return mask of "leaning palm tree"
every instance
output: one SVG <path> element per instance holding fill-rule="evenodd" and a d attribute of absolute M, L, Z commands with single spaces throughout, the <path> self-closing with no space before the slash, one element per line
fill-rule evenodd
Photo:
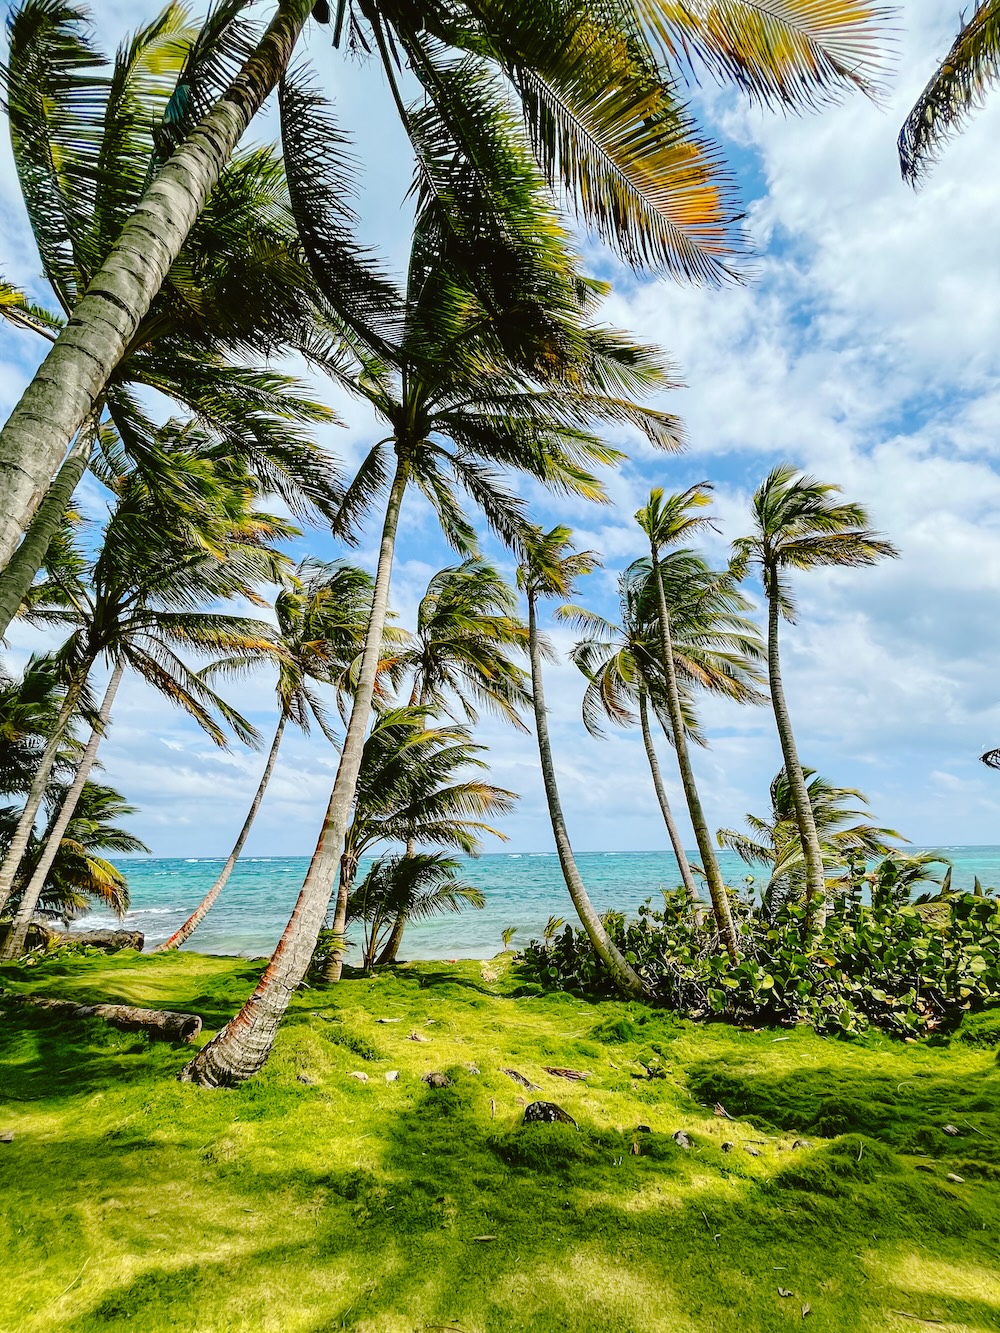
<path fill-rule="evenodd" d="M 719 844 L 738 855 L 747 864 L 765 866 L 770 873 L 762 894 L 762 905 L 772 914 L 781 904 L 803 897 L 805 863 L 791 787 L 783 768 L 770 783 L 771 814 L 766 818 L 747 814 L 744 818 L 750 833 L 721 828 L 717 833 Z M 856 859 L 888 856 L 902 839 L 896 831 L 869 823 L 866 796 L 856 789 L 838 787 L 807 767 L 803 772 L 822 851 L 825 875 L 830 877 L 832 888 L 836 888 L 835 877 Z"/>
<path fill-rule="evenodd" d="M 772 705 L 803 849 L 808 930 L 814 910 L 823 913 L 824 879 L 822 851 L 784 693 L 780 664 L 779 633 L 781 620 L 794 621 L 795 605 L 787 572 L 826 566 L 849 568 L 867 566 L 897 554 L 896 548 L 869 527 L 868 511 L 858 503 L 838 501 L 841 487 L 823 483 L 789 465 L 778 465 L 763 481 L 751 499 L 755 532 L 734 542 L 733 570 L 741 578 L 752 565 L 759 572 L 768 606 L 768 673 Z"/>
<path fill-rule="evenodd" d="M 416 486 L 433 506 L 448 541 L 465 556 L 475 553 L 475 531 L 459 504 L 462 493 L 481 509 L 495 533 L 514 546 L 526 535 L 523 501 L 505 485 L 505 474 L 521 473 L 555 490 L 595 500 L 606 498 L 590 468 L 621 458 L 593 432 L 599 421 L 633 425 L 656 447 L 677 447 L 679 430 L 673 416 L 636 405 L 634 398 L 671 382 L 657 352 L 634 345 L 616 330 L 591 326 L 587 317 L 600 286 L 578 276 L 540 182 L 524 159 L 511 179 L 520 189 L 522 211 L 545 233 L 536 268 L 530 271 L 553 297 L 544 322 L 527 319 L 535 298 L 528 293 L 495 319 L 451 259 L 449 237 L 436 206 L 419 216 L 414 236 L 406 294 L 401 300 L 403 333 L 393 365 L 369 355 L 347 383 L 368 400 L 389 431 L 365 457 L 345 496 L 340 530 L 348 534 L 387 488 L 372 611 L 335 785 L 299 900 L 268 967 L 243 1011 L 186 1066 L 181 1076 L 211 1086 L 243 1080 L 264 1064 L 292 992 L 309 967 L 349 822 L 381 651 L 398 526 L 406 490 Z M 511 361 L 504 349 L 515 335 L 521 348 L 519 360 Z"/>
<path fill-rule="evenodd" d="M 461 880 L 459 861 L 440 852 L 417 852 L 402 856 L 385 855 L 377 858 L 348 902 L 346 922 L 362 921 L 365 928 L 363 966 L 368 973 L 373 970 L 379 950 L 392 930 L 395 920 L 419 921 L 448 912 L 458 912 L 467 907 L 482 909 L 487 901 L 482 890 Z"/>
<path fill-rule="evenodd" d="M 690 759 L 670 612 L 663 569 L 662 553 L 710 523 L 708 518 L 695 512 L 709 504 L 711 486 L 703 483 L 668 497 L 659 487 L 651 491 L 648 504 L 637 512 L 636 519 L 650 544 L 650 582 L 655 605 L 665 703 L 670 723 L 671 734 L 685 798 L 708 886 L 719 935 L 732 963 L 738 962 L 738 946 L 728 893 L 719 868 Z"/>
<path fill-rule="evenodd" d="M 235 155 L 89 415 L 16 558 L 0 576 L 0 631 L 6 628 L 28 588 L 87 463 L 116 472 L 122 454 L 140 467 L 152 431 L 146 389 L 157 390 L 227 437 L 232 451 L 253 466 L 265 485 L 299 510 L 310 504 L 329 516 L 338 492 L 332 460 L 301 428 L 333 419 L 329 410 L 310 401 L 294 380 L 259 364 L 262 357 L 299 346 L 314 314 L 315 296 L 311 273 L 299 240 L 279 156 L 274 148 L 254 148 Z M 45 71 L 71 54 L 59 46 L 68 7 L 33 0 L 11 19 L 9 63 L 0 74 L 9 111 L 14 164 L 40 261 L 58 313 L 45 310 L 8 282 L 0 283 L 0 316 L 37 337 L 54 343 L 139 197 L 154 153 L 156 132 L 198 31 L 182 6 L 171 4 L 119 48 L 109 78 L 93 77 L 84 97 L 61 99 L 45 86 Z"/>
<path fill-rule="evenodd" d="M 515 7 L 447 0 L 338 0 L 334 41 L 377 53 L 398 111 L 415 147 L 422 188 L 439 199 L 451 235 L 465 247 L 467 268 L 493 282 L 522 241 L 507 209 L 510 155 L 484 151 L 483 131 L 511 101 L 519 105 L 540 168 L 577 206 L 584 220 L 634 264 L 699 278 L 721 275 L 739 247 L 739 216 L 715 147 L 702 141 L 678 92 L 698 65 L 766 103 L 807 105 L 825 102 L 847 89 L 869 89 L 880 60 L 882 10 L 860 0 L 715 0 L 695 6 L 652 0 Z M 328 20 L 327 0 L 281 0 L 263 36 L 247 30 L 244 0 L 220 0 L 194 43 L 155 133 L 149 169 L 117 223 L 115 241 L 0 436 L 0 568 L 7 563 L 53 477 L 170 270 L 243 132 L 287 69 L 310 12 Z M 48 101 L 57 119 L 100 84 L 96 55 L 83 35 L 86 14 L 61 0 L 25 0 L 11 24 L 46 29 L 30 94 Z M 402 61 L 418 83 L 421 97 L 406 106 L 396 77 Z M 79 140 L 60 142 L 60 157 L 71 168 L 82 159 Z M 297 156 L 299 175 L 308 183 L 312 162 L 306 153 Z M 450 165 L 462 168 L 464 188 L 450 190 Z M 322 249 L 329 238 L 306 227 L 307 239 Z M 285 133 L 285 158 L 296 159 L 294 135 Z M 482 256 L 502 258 L 490 275 Z"/>
<path fill-rule="evenodd" d="M 925 174 L 949 137 L 958 131 L 972 112 L 981 105 L 989 88 L 1000 78 L 1000 0 L 979 0 L 972 17 L 964 21 L 952 47 L 911 110 L 900 132 L 898 147 L 903 178 L 915 184 Z"/>
<path fill-rule="evenodd" d="M 570 529 L 558 525 L 547 533 L 536 527 L 528 545 L 525 558 L 518 570 L 518 583 L 527 599 L 532 693 L 536 738 L 547 805 L 563 877 L 572 902 L 598 957 L 615 985 L 626 995 L 640 996 L 645 993 L 641 980 L 612 941 L 602 920 L 593 907 L 575 860 L 559 794 L 544 698 L 542 663 L 547 647 L 538 626 L 538 602 L 541 597 L 570 598 L 576 581 L 598 565 L 599 558 L 594 551 L 578 551 L 573 548 Z"/>
<path fill-rule="evenodd" d="M 204 609 L 206 602 L 240 595 L 257 600 L 256 584 L 279 578 L 285 562 L 267 543 L 295 531 L 282 521 L 247 507 L 254 494 L 242 469 L 203 450 L 200 438 L 194 448 L 169 451 L 174 505 L 165 508 L 165 485 L 151 494 L 143 477 L 136 472 L 120 486 L 119 500 L 106 525 L 104 542 L 92 563 L 76 556 L 74 579 L 65 567 L 34 588 L 25 615 L 34 623 L 72 628 L 57 656 L 68 682 L 60 711 L 32 781 L 21 816 L 0 870 L 0 905 L 12 889 L 58 753 L 95 665 L 103 656 L 113 667 L 98 716 L 55 826 L 55 832 L 21 903 L 0 957 L 13 956 L 20 947 L 47 872 L 46 857 L 52 855 L 92 765 L 124 672 L 129 666 L 194 718 L 217 744 L 225 746 L 228 726 L 242 739 L 256 742 L 256 731 L 176 654 L 178 647 L 256 659 L 273 643 L 273 630 L 265 622 Z M 168 541 L 165 522 L 169 517 L 174 525 Z"/>
<path fill-rule="evenodd" d="M 517 795 L 470 775 L 470 770 L 485 771 L 484 747 L 473 743 L 469 729 L 458 724 L 435 726 L 429 724 L 423 706 L 390 709 L 379 716 L 366 740 L 355 795 L 353 818 L 345 836 L 331 923 L 335 940 L 346 930 L 349 903 L 361 859 L 381 844 L 404 842 L 409 856 L 421 845 L 452 848 L 468 856 L 478 856 L 484 836 L 505 837 L 485 820 L 509 813 Z M 401 911 L 389 932 L 377 961 L 382 964 L 394 961 L 408 916 Z M 337 982 L 342 974 L 342 949 L 334 948 L 326 956 L 321 979 Z"/>
<path fill-rule="evenodd" d="M 165 952 L 181 947 L 191 936 L 222 893 L 236 865 L 259 810 L 275 766 L 286 725 L 291 722 L 308 735 L 312 718 L 330 742 L 337 744 L 324 703 L 313 685 L 319 682 L 333 685 L 341 696 L 347 692 L 351 668 L 357 656 L 371 608 L 372 580 L 366 572 L 342 562 L 327 564 L 309 558 L 285 576 L 274 605 L 277 630 L 273 643 L 263 644 L 260 657 L 277 667 L 278 721 L 259 784 L 234 846 L 215 881 L 189 918 L 153 952 Z M 243 676 L 253 665 L 244 654 L 213 664 L 201 673 L 204 678 L 233 673 Z"/>
<path fill-rule="evenodd" d="M 619 579 L 620 626 L 579 606 L 559 607 L 556 618 L 567 621 L 584 634 L 571 655 L 589 681 L 583 699 L 583 720 L 590 734 L 601 735 L 603 719 L 622 726 L 634 724 L 636 708 L 655 790 L 684 884 L 692 896 L 697 896 L 696 886 L 669 803 L 653 739 L 650 714 L 656 715 L 669 742 L 673 743 L 658 628 L 657 600 L 649 560 L 634 561 Z M 666 553 L 660 560 L 660 574 L 669 611 L 673 656 L 687 741 L 707 745 L 694 711 L 694 690 L 699 688 L 732 701 L 762 703 L 766 698 L 756 689 L 763 652 L 755 626 L 743 613 L 751 607 L 726 574 L 711 570 L 694 552 L 680 550 Z"/>

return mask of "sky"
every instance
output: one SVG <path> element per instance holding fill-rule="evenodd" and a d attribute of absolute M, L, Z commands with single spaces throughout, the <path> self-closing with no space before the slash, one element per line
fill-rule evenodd
<path fill-rule="evenodd" d="M 878 821 L 921 846 L 1000 842 L 1000 777 L 977 762 L 982 749 L 999 744 L 1000 578 L 1000 255 L 998 251 L 1000 91 L 949 146 L 919 192 L 901 182 L 894 145 L 900 123 L 953 38 L 957 14 L 934 0 L 910 0 L 896 22 L 886 90 L 877 103 L 857 95 L 822 113 L 790 117 L 754 109 L 712 85 L 691 90 L 698 115 L 724 146 L 743 188 L 756 256 L 750 282 L 712 290 L 635 277 L 584 236 L 579 239 L 591 270 L 615 282 L 604 318 L 669 351 L 686 383 L 662 402 L 685 420 L 691 447 L 679 458 L 657 455 L 635 439 L 608 434 L 631 458 L 607 483 L 612 505 L 558 502 L 531 488 L 539 523 L 572 525 L 579 545 L 602 552 L 605 567 L 582 584 L 577 600 L 613 617 L 617 573 L 644 549 L 632 516 L 654 485 L 674 490 L 708 478 L 714 483 L 717 526 L 704 550 L 722 561 L 729 541 L 749 530 L 748 497 L 771 466 L 786 461 L 842 486 L 900 550 L 900 558 L 869 569 L 796 575 L 797 620 L 781 632 L 785 684 L 802 760 L 835 782 L 865 791 Z M 101 753 L 105 777 L 141 809 L 129 825 L 161 856 L 206 856 L 228 852 L 255 789 L 264 758 L 238 745 L 220 752 L 184 717 L 137 679 L 126 679 Z M 555 625 L 550 631 L 558 656 L 545 681 L 559 782 L 574 844 L 579 851 L 658 849 L 667 845 L 637 730 L 591 739 L 579 721 L 583 679 L 566 658 L 573 634 Z M 401 268 L 408 243 L 409 154 L 380 71 L 331 50 L 328 30 L 311 27 L 304 48 L 365 166 L 361 232 Z M 770 711 L 702 700 L 701 715 L 712 745 L 693 756 L 710 827 L 738 826 L 745 812 L 765 813 L 768 783 L 782 762 Z M 290 733 L 245 854 L 261 856 L 311 853 L 338 759 L 326 741 Z M 551 843 L 533 737 L 486 718 L 476 735 L 488 747 L 492 780 L 522 796 L 490 850 L 546 851 Z M 425 508 L 407 501 L 392 596 L 399 623 L 409 626 L 429 576 L 455 561 Z M 45 295 L 5 138 L 0 150 L 0 273 Z M 367 410 L 317 380 L 313 388 L 342 418 L 323 438 L 349 469 L 379 435 Z M 0 328 L 0 411 L 10 411 L 40 356 L 31 334 Z M 97 33 L 107 49 L 158 10 L 154 2 L 99 0 Z M 264 670 L 239 688 L 238 704 L 266 735 L 274 727 L 273 681 Z M 14 625 L 6 659 L 16 667 L 43 642 L 35 631 Z M 327 534 L 310 530 L 292 549 L 329 558 L 342 553 Z M 693 844 L 668 748 L 662 747 L 670 794 L 689 846 Z M 375 549 L 368 541 L 352 557 L 372 567 Z M 487 553 L 512 574 L 511 558 L 488 543 Z M 247 137 L 267 139 L 273 131 L 266 117 Z"/>

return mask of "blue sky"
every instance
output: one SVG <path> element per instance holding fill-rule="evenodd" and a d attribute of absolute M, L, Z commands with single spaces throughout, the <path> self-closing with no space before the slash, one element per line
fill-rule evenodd
<path fill-rule="evenodd" d="M 715 482 L 720 533 L 707 547 L 716 558 L 747 525 L 747 497 L 768 468 L 785 459 L 845 487 L 901 549 L 901 559 L 869 571 L 815 573 L 798 580 L 799 620 L 783 632 L 786 684 L 803 760 L 836 781 L 868 792 L 877 819 L 923 845 L 1000 841 L 1000 778 L 976 763 L 982 747 L 1000 742 L 996 662 L 1000 659 L 1000 484 L 996 423 L 1000 398 L 1000 270 L 995 223 L 1000 197 L 994 146 L 1000 130 L 1000 93 L 947 152 L 919 194 L 901 184 L 894 139 L 903 116 L 953 35 L 955 16 L 931 0 L 912 0 L 899 21 L 892 79 L 880 106 L 857 97 L 819 115 L 787 118 L 749 109 L 726 92 L 704 87 L 696 93 L 699 112 L 725 143 L 743 186 L 757 255 L 753 282 L 713 292 L 636 278 L 581 238 L 592 270 L 615 280 L 606 318 L 669 350 L 687 381 L 665 404 L 685 418 L 692 446 L 681 458 L 658 457 L 634 439 L 611 437 L 631 459 L 608 483 L 614 506 L 556 503 L 532 490 L 540 523 L 568 522 L 584 545 L 603 552 L 606 568 L 582 586 L 580 600 L 610 615 L 617 572 L 643 550 L 631 516 L 653 484 L 675 489 L 707 477 Z M 262 757 L 238 748 L 223 754 L 138 681 L 124 685 L 112 730 L 102 749 L 107 777 L 142 808 L 132 827 L 161 855 L 208 855 L 228 849 L 256 783 Z M 552 637 L 562 656 L 546 680 L 560 780 L 575 843 L 580 850 L 655 849 L 666 844 L 637 735 L 628 731 L 594 742 L 579 724 L 582 679 L 564 660 L 570 636 L 556 628 Z M 406 255 L 408 155 L 378 70 L 332 52 L 327 32 L 313 28 L 306 49 L 367 167 L 361 208 L 364 232 L 400 268 Z M 706 703 L 702 711 L 713 745 L 695 758 L 711 825 L 737 825 L 746 810 L 761 811 L 780 757 L 769 711 Z M 309 853 L 332 780 L 337 756 L 318 740 L 290 736 L 247 851 L 252 855 Z M 533 740 L 488 721 L 481 728 L 497 783 L 522 793 L 517 811 L 502 824 L 512 851 L 548 850 L 550 843 Z M 406 625 L 429 575 L 453 559 L 425 508 L 411 499 L 405 514 L 393 603 Z M 5 146 L 0 166 L 0 272 L 37 290 L 37 266 Z M 38 355 L 28 335 L 0 328 L 0 408 L 10 410 Z M 325 440 L 350 466 L 377 436 L 366 410 L 315 384 L 346 422 Z M 98 32 L 108 46 L 157 6 L 101 0 Z M 241 691 L 240 702 L 265 732 L 273 725 L 269 678 L 263 673 Z M 340 552 L 326 535 L 312 531 L 297 546 L 327 557 Z M 19 662 L 38 638 L 20 626 L 11 633 L 11 657 Z M 487 550 L 509 569 L 509 558 L 487 543 Z M 371 563 L 370 543 L 356 557 Z"/>

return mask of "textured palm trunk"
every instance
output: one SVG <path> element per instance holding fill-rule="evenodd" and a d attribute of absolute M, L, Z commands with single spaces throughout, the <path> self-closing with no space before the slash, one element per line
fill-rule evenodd
<path fill-rule="evenodd" d="M 389 936 L 384 947 L 374 962 L 376 966 L 386 966 L 395 964 L 402 941 L 407 919 L 404 913 L 398 913 L 395 919 Z M 410 708 L 426 702 L 426 695 L 424 690 L 419 687 L 419 675 L 415 677 L 409 703 Z M 411 837 L 407 839 L 404 855 L 411 859 L 415 853 L 416 839 Z"/>
<path fill-rule="evenodd" d="M 115 698 L 125 670 L 124 662 L 120 661 L 114 667 L 104 695 L 97 718 L 57 817 L 50 830 L 40 859 L 26 888 L 0 955 L 0 959 L 17 957 L 23 952 L 28 930 L 60 843 L 72 818 L 96 758 L 98 748 L 107 728 Z"/>
<path fill-rule="evenodd" d="M 617 987 L 626 995 L 638 998 L 645 997 L 644 985 L 611 939 L 591 902 L 575 862 L 558 791 L 545 708 L 542 674 L 542 654 L 538 631 L 535 596 L 529 588 L 528 595 L 529 649 L 534 717 L 543 783 L 556 847 L 565 883 L 574 906 L 595 951 Z"/>
<path fill-rule="evenodd" d="M 648 695 L 643 689 L 639 696 L 639 706 L 642 735 L 654 787 L 683 883 L 689 894 L 697 900 L 699 895 L 680 835 L 669 802 L 653 740 L 648 718 Z"/>
<path fill-rule="evenodd" d="M 821 927 L 825 919 L 825 874 L 822 852 L 805 778 L 798 755 L 784 693 L 780 669 L 779 638 L 780 612 L 777 598 L 772 596 L 769 600 L 768 625 L 768 668 L 770 692 L 786 775 L 789 785 L 804 857 L 806 876 L 806 932 L 810 932 L 815 922 Z"/>
<path fill-rule="evenodd" d="M 54 726 L 33 776 L 22 812 L 0 869 L 0 913 L 10 896 L 59 752 L 83 690 L 87 672 L 82 672 L 70 683 Z M 0 960 L 7 955 L 0 953 Z"/>
<path fill-rule="evenodd" d="M 75 491 L 87 468 L 94 443 L 99 409 L 95 409 L 74 440 L 58 472 L 36 512 L 19 547 L 0 576 L 0 635 L 4 634 L 17 613 L 44 561 L 52 540 L 64 519 Z"/>
<path fill-rule="evenodd" d="M 346 924 L 348 900 L 353 887 L 357 871 L 357 858 L 346 854 L 341 857 L 337 896 L 332 927 L 336 935 L 342 938 L 346 932 Z M 320 971 L 320 978 L 324 983 L 333 984 L 339 982 L 342 976 L 344 963 L 344 950 L 337 946 L 330 951 Z"/>
<path fill-rule="evenodd" d="M 0 433 L 0 568 L 6 567 L 74 437 L 91 412 L 182 247 L 243 132 L 288 65 L 297 40 L 311 8 L 312 0 L 282 0 L 262 39 L 233 83 L 157 174 L 109 254 Z"/>
<path fill-rule="evenodd" d="M 358 681 L 335 783 L 320 835 L 295 908 L 271 959 L 251 997 L 236 1016 L 181 1072 L 181 1079 L 208 1087 L 235 1086 L 257 1072 L 267 1060 L 280 1023 L 295 991 L 305 977 L 328 906 L 330 890 L 344 844 L 354 798 L 383 643 L 398 519 L 408 477 L 408 465 L 399 457 L 392 483 L 384 522 L 370 618 Z"/>
<path fill-rule="evenodd" d="M 261 805 L 275 766 L 288 715 L 282 712 L 275 733 L 270 751 L 256 792 L 240 832 L 222 871 L 196 909 L 174 934 L 150 952 L 156 953 L 170 951 L 180 948 L 191 936 L 214 905 L 227 883 L 237 863 Z"/>
<path fill-rule="evenodd" d="M 657 551 L 651 547 L 652 566 L 657 598 L 659 635 L 667 688 L 667 701 L 676 757 L 694 834 L 703 863 L 718 929 L 730 960 L 734 964 L 738 962 L 739 956 L 736 934 L 732 919 L 728 894 L 721 875 L 690 760 L 674 660 L 669 616 Z"/>

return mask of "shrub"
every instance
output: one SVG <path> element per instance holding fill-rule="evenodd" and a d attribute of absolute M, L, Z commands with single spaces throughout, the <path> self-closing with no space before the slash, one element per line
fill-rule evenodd
<path fill-rule="evenodd" d="M 721 1019 L 758 1026 L 809 1023 L 819 1032 L 856 1035 L 874 1027 L 901 1038 L 954 1029 L 966 1013 L 1000 1001 L 1000 904 L 993 898 L 962 895 L 935 900 L 936 916 L 881 895 L 868 907 L 849 894 L 836 901 L 821 932 L 804 944 L 804 907 L 788 901 L 769 911 L 733 895 L 733 913 L 742 952 L 739 964 L 730 965 L 705 909 L 682 888 L 664 893 L 662 911 L 643 904 L 634 920 L 610 912 L 603 918 L 610 935 L 651 992 L 663 1005 L 690 1019 Z M 612 985 L 583 931 L 569 927 L 548 942 L 532 941 L 520 955 L 526 977 L 554 989 L 580 991 L 590 995 L 612 994 Z"/>

